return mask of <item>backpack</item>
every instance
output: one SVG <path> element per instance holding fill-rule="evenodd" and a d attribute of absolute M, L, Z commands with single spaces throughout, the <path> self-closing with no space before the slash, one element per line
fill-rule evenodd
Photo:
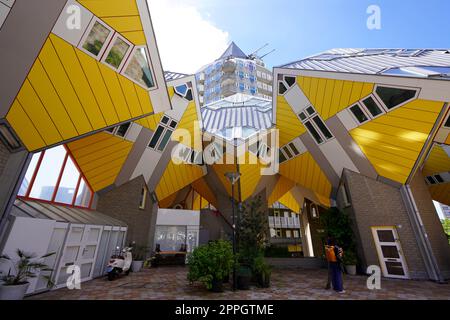
<path fill-rule="evenodd" d="M 335 249 L 334 246 L 325 246 L 325 248 L 326 258 L 328 262 L 337 262 L 337 258 L 335 253 Z"/>

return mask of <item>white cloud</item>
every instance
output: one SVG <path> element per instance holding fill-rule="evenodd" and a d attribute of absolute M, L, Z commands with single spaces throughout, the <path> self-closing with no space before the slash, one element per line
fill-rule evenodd
<path fill-rule="evenodd" d="M 218 28 L 210 21 L 201 15 L 197 8 L 190 4 L 183 3 L 179 0 L 147 0 L 156 36 L 158 47 L 164 70 L 185 73 L 194 73 L 202 66 L 217 59 L 226 48 L 229 42 L 229 33 Z"/>

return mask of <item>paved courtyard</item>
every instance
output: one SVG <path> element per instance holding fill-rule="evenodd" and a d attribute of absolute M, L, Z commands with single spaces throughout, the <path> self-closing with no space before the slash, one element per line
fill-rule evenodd
<path fill-rule="evenodd" d="M 428 281 L 396 280 L 382 279 L 380 290 L 367 290 L 366 285 L 366 276 L 344 276 L 344 285 L 347 293 L 340 294 L 324 289 L 327 275 L 327 271 L 323 269 L 318 270 L 296 269 L 275 269 L 272 274 L 272 286 L 266 289 L 253 287 L 249 290 L 232 292 L 228 284 L 223 293 L 213 293 L 208 291 L 200 284 L 190 285 L 186 278 L 188 267 L 163 267 L 154 269 L 148 269 L 122 277 L 110 283 L 105 277 L 82 283 L 81 290 L 60 289 L 28 297 L 28 299 L 80 299 L 84 300 L 97 299 L 234 299 L 242 300 L 247 299 L 253 300 L 260 299 L 298 299 L 313 300 L 322 299 L 326 300 L 337 299 L 450 299 L 450 284 L 439 284 Z"/>

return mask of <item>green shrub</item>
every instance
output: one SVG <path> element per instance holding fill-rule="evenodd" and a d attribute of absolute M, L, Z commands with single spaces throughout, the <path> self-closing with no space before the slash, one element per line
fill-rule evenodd
<path fill-rule="evenodd" d="M 232 247 L 231 243 L 228 241 L 222 240 L 219 240 L 197 247 L 189 257 L 188 260 L 189 266 L 188 279 L 191 283 L 195 281 L 201 281 L 208 289 L 212 289 L 212 281 L 221 281 L 229 275 L 233 268 L 234 261 Z"/>

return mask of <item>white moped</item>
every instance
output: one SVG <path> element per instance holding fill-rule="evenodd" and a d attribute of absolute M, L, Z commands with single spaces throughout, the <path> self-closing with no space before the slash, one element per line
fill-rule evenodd
<path fill-rule="evenodd" d="M 130 271 L 132 262 L 132 252 L 131 254 L 132 247 L 124 247 L 120 255 L 119 252 L 120 248 L 117 246 L 117 254 L 112 255 L 106 268 L 107 276 L 109 281 L 113 280 L 123 273 L 126 275 L 128 275 Z"/>

